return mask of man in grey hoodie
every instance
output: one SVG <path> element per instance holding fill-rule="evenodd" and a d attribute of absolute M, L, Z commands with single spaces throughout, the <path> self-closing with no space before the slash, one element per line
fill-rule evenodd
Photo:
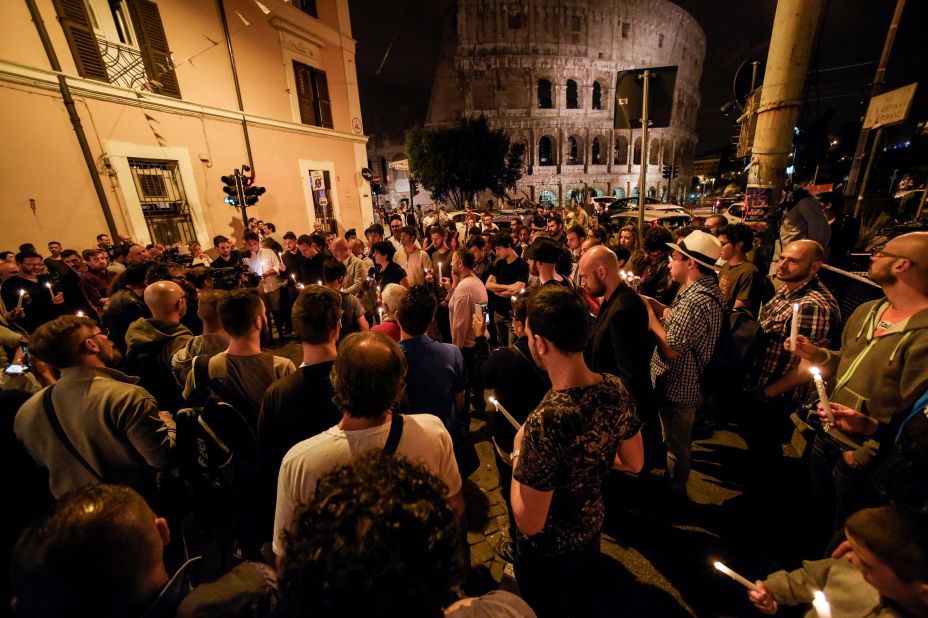
<path fill-rule="evenodd" d="M 146 305 L 152 313 L 152 318 L 140 318 L 131 323 L 125 337 L 127 347 L 126 358 L 126 371 L 140 378 L 140 384 L 154 396 L 163 410 L 176 411 L 182 403 L 181 390 L 174 376 L 171 363 L 173 355 L 187 344 L 193 336 L 190 330 L 179 322 L 186 311 L 186 294 L 179 285 L 171 281 L 158 281 L 146 287 L 143 296 Z"/>

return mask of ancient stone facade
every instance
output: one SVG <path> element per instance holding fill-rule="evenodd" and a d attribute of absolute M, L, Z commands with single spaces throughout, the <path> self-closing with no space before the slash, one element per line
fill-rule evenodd
<path fill-rule="evenodd" d="M 705 55 L 705 34 L 688 12 L 666 0 L 458 0 L 456 48 L 439 64 L 426 125 L 438 126 L 465 116 L 487 115 L 493 126 L 505 129 L 513 140 L 526 144 L 526 170 L 514 196 L 563 205 L 576 190 L 587 189 L 601 195 L 636 196 L 642 152 L 640 130 L 613 130 L 617 73 L 625 70 L 676 65 L 678 69 L 669 127 L 649 129 L 647 182 L 649 194 L 680 198 L 691 180 L 696 138 L 694 130 L 700 100 L 698 88 Z M 660 177 L 662 164 L 679 167 L 679 177 L 670 185 Z"/>

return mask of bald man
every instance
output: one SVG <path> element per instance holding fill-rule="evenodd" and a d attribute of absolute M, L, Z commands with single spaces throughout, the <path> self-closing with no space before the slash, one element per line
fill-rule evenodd
<path fill-rule="evenodd" d="M 132 245 L 128 250 L 126 255 L 125 262 L 126 265 L 147 261 L 150 257 L 148 250 L 142 245 Z"/>
<path fill-rule="evenodd" d="M 620 275 L 620 265 L 615 253 L 604 245 L 596 245 L 589 248 L 581 257 L 578 268 L 581 286 L 593 298 L 603 297 L 600 310 L 593 324 L 590 337 L 585 350 L 585 360 L 592 371 L 617 375 L 635 399 L 639 417 L 645 420 L 653 409 L 653 393 L 650 376 L 650 362 L 654 345 L 648 326 L 648 313 L 643 301 L 636 292 L 625 283 Z"/>
<path fill-rule="evenodd" d="M 140 377 L 140 384 L 154 396 L 164 410 L 175 411 L 182 404 L 181 389 L 175 379 L 170 361 L 175 353 L 186 346 L 193 336 L 192 332 L 179 321 L 186 311 L 186 296 L 183 289 L 172 281 L 158 281 L 147 286 L 143 294 L 144 302 L 151 312 L 152 318 L 140 318 L 131 323 L 125 337 L 127 346 L 126 357 L 126 371 Z"/>
<path fill-rule="evenodd" d="M 815 494 L 833 512 L 835 529 L 839 529 L 847 516 L 861 506 L 870 477 L 878 462 L 877 454 L 881 447 L 892 441 L 896 431 L 928 384 L 928 279 L 928 232 L 914 232 L 897 237 L 872 254 L 868 277 L 883 288 L 885 298 L 862 304 L 852 313 L 844 327 L 839 351 L 830 351 L 826 345 L 816 345 L 805 337 L 799 337 L 796 354 L 805 361 L 820 366 L 829 386 L 836 426 L 832 432 L 848 440 L 844 447 L 818 433 L 813 446 L 813 479 Z"/>
<path fill-rule="evenodd" d="M 346 293 L 354 295 L 360 293 L 365 282 L 367 270 L 363 261 L 358 257 L 354 255 L 350 248 L 347 240 L 340 238 L 333 241 L 331 249 L 334 257 L 346 267 L 345 286 L 342 290 Z"/>

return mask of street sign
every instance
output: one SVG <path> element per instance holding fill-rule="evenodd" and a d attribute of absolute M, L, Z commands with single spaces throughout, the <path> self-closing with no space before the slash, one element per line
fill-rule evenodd
<path fill-rule="evenodd" d="M 374 176 L 373 172 L 367 167 L 361 169 L 361 173 L 362 177 L 365 181 L 370 182 L 373 180 Z"/>
<path fill-rule="evenodd" d="M 409 162 L 407 158 L 400 160 L 389 162 L 388 166 L 389 168 L 404 171 L 409 171 Z"/>
<path fill-rule="evenodd" d="M 645 68 L 619 72 L 617 79 L 614 129 L 641 129 L 643 82 L 641 76 L 646 69 Z M 677 72 L 677 66 L 647 68 L 650 73 L 648 116 L 650 128 L 668 127 L 670 123 L 674 97 L 673 97 Z"/>
<path fill-rule="evenodd" d="M 871 99 L 863 125 L 864 128 L 871 128 L 889 125 L 906 120 L 910 109 L 918 83 L 913 83 L 876 96 Z"/>

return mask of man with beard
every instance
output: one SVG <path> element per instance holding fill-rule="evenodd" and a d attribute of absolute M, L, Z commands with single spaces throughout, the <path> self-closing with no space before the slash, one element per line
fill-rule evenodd
<path fill-rule="evenodd" d="M 928 232 L 915 232 L 896 237 L 872 255 L 868 277 L 882 287 L 885 298 L 861 304 L 849 317 L 843 331 L 840 351 L 832 351 L 814 344 L 802 335 L 797 340 L 796 355 L 822 367 L 823 376 L 832 376 L 830 398 L 835 404 L 835 417 L 843 419 L 856 410 L 856 422 L 842 421 L 825 433 L 818 433 L 813 444 L 812 469 L 814 495 L 833 513 L 835 530 L 841 530 L 846 517 L 865 504 L 870 477 L 885 450 L 880 446 L 892 442 L 902 421 L 924 391 L 928 378 L 928 365 L 924 362 L 928 349 Z"/>
<path fill-rule="evenodd" d="M 770 484 L 783 476 L 779 474 L 783 456 L 781 442 L 788 438 L 792 426 L 788 415 L 807 398 L 810 378 L 807 368 L 799 371 L 799 359 L 783 348 L 791 333 L 794 305 L 799 304 L 798 333 L 816 345 L 827 347 L 835 336 L 840 318 L 840 309 L 833 295 L 820 281 L 817 274 L 824 260 L 824 252 L 820 244 L 811 240 L 800 240 L 789 244 L 782 252 L 777 267 L 777 277 L 783 284 L 759 313 L 759 321 L 764 334 L 765 346 L 759 362 L 753 404 L 744 406 L 739 423 L 748 446 L 748 461 L 751 469 L 752 489 L 758 489 L 755 497 L 769 495 Z"/>
<path fill-rule="evenodd" d="M 241 259 L 237 251 L 233 250 L 231 241 L 226 237 L 218 234 L 213 240 L 214 246 L 218 252 L 218 256 L 211 264 L 212 268 L 226 268 L 239 265 L 241 263 Z"/>
<path fill-rule="evenodd" d="M 107 253 L 101 249 L 88 249 L 83 252 L 83 259 L 88 265 L 88 269 L 80 281 L 80 290 L 87 303 L 94 311 L 93 317 L 98 319 L 102 317 L 105 304 L 108 299 L 108 289 L 116 274 L 108 271 L 109 259 Z"/>
<path fill-rule="evenodd" d="M 14 429 L 17 436 L 37 463 L 49 471 L 49 488 L 55 498 L 86 484 L 108 482 L 138 486 L 155 471 L 167 467 L 171 442 L 154 397 L 136 384 L 137 379 L 110 368 L 119 362 L 120 355 L 102 330 L 89 318 L 68 315 L 57 318 L 39 327 L 31 338 L 31 353 L 61 371 L 61 376 L 57 383 L 37 393 L 21 407 L 15 418 Z"/>

